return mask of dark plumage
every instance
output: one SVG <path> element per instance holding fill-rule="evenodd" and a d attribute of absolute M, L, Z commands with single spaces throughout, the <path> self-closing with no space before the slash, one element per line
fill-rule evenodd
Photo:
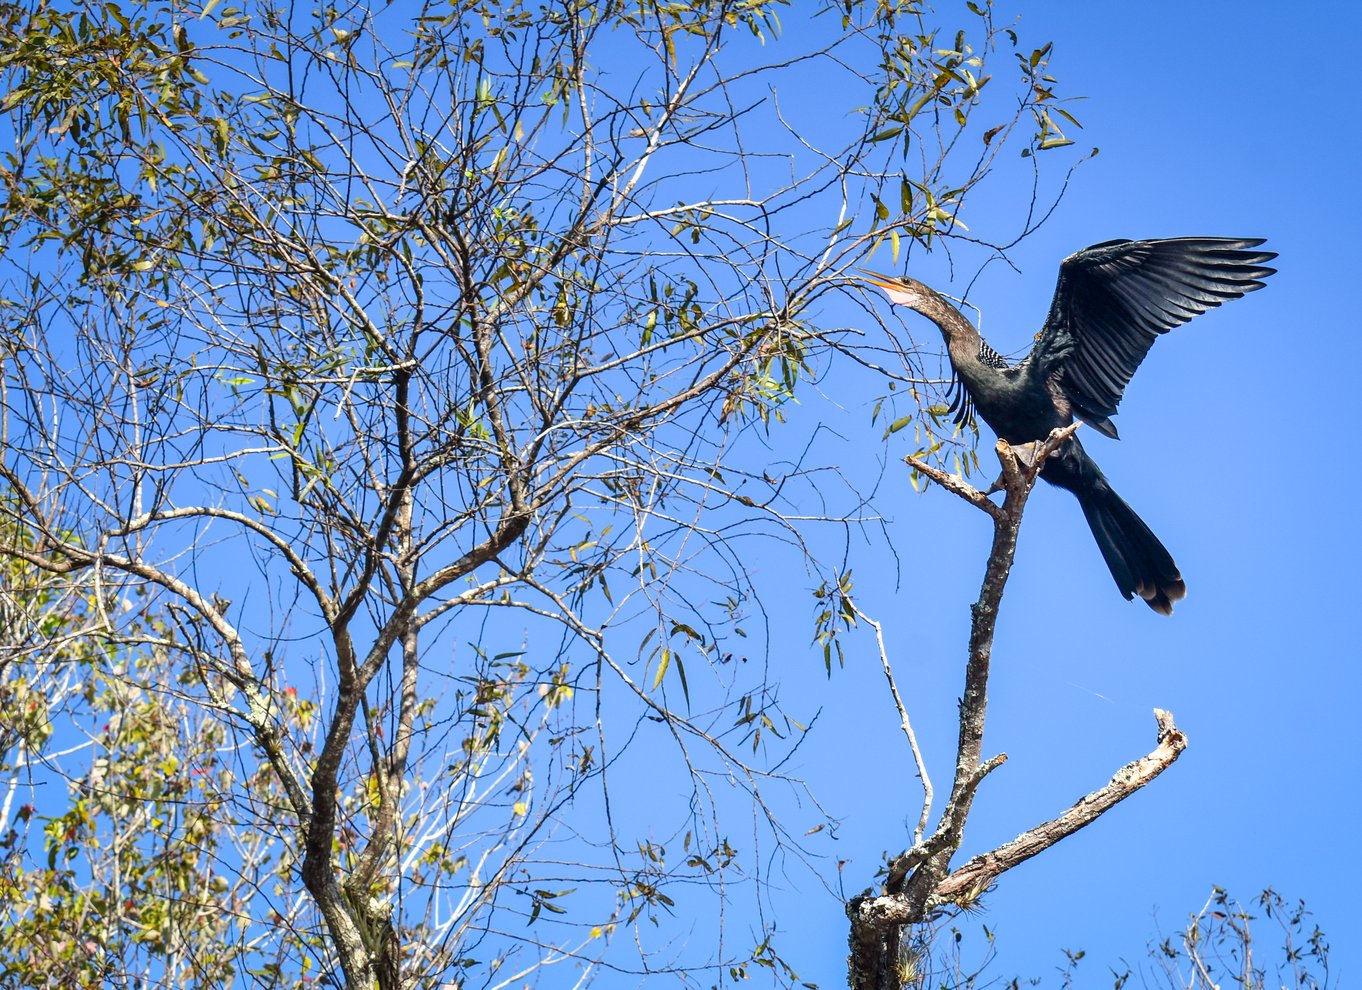
<path fill-rule="evenodd" d="M 1010 445 L 1037 441 L 1078 418 L 1109 437 L 1118 437 L 1111 421 L 1128 383 L 1156 338 L 1207 310 L 1259 288 L 1275 270 L 1264 265 L 1277 255 L 1256 249 L 1263 239 L 1193 237 L 1156 240 L 1111 240 L 1080 251 L 1062 262 L 1051 310 L 1029 356 L 1012 367 L 984 341 L 974 326 L 942 296 L 916 280 L 865 273 L 896 304 L 904 305 L 934 321 L 942 331 L 955 375 L 952 407 L 959 422 L 967 422 L 976 413 Z M 1173 603 L 1185 596 L 1185 585 L 1170 554 L 1145 524 L 1113 490 L 1076 437 L 1067 441 L 1045 465 L 1042 478 L 1075 494 L 1113 577 L 1127 600 L 1137 595 L 1158 613 L 1171 614 Z"/>

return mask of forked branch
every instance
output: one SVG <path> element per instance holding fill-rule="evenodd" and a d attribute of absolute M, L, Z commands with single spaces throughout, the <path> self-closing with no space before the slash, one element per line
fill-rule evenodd
<path fill-rule="evenodd" d="M 1005 753 L 983 759 L 983 741 L 992 646 L 999 607 L 1013 561 L 1025 503 L 1048 457 L 1073 435 L 1079 424 L 1054 431 L 1044 442 L 1015 448 L 1000 440 L 996 447 L 1003 473 L 996 486 L 1006 493 L 1001 506 L 989 500 L 986 493 L 913 457 L 906 458 L 911 468 L 991 516 L 994 536 L 979 597 L 973 607 L 964 689 L 960 706 L 956 770 L 950 795 L 934 832 L 925 838 L 916 835 L 914 846 L 891 861 L 886 882 L 879 892 L 868 891 L 850 900 L 846 909 L 851 922 L 849 980 L 852 990 L 898 990 L 903 983 L 899 968 L 901 939 L 909 926 L 926 921 L 933 912 L 949 904 L 970 904 L 1002 874 L 1088 824 L 1152 780 L 1177 759 L 1187 743 L 1169 713 L 1157 709 L 1159 744 L 1152 753 L 1119 769 L 1106 786 L 1080 800 L 1059 817 L 1032 828 L 1014 840 L 974 858 L 952 873 L 949 862 L 959 850 L 975 793 L 985 777 L 1006 761 Z"/>

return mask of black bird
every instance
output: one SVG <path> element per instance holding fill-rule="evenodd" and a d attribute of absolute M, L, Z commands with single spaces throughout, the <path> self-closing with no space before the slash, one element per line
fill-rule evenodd
<path fill-rule="evenodd" d="M 1127 384 L 1156 338 L 1207 310 L 1260 288 L 1275 269 L 1264 266 L 1277 254 L 1258 250 L 1262 238 L 1191 237 L 1151 240 L 1110 240 L 1082 250 L 1062 262 L 1052 306 L 1030 354 L 1013 367 L 984 340 L 974 326 L 940 294 L 913 279 L 864 273 L 897 304 L 904 305 L 933 321 L 942 331 L 955 375 L 951 408 L 958 423 L 968 423 L 976 412 L 1009 445 L 1038 441 L 1077 418 L 1109 437 L 1118 438 L 1112 420 Z M 1187 590 L 1172 556 L 1139 517 L 1113 490 L 1075 436 L 1066 442 L 1045 465 L 1042 478 L 1075 494 L 1115 582 L 1127 600 L 1138 594 L 1154 611 L 1168 616 Z"/>

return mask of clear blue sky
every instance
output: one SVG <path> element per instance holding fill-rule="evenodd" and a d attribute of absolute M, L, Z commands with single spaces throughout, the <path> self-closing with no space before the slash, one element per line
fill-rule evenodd
<path fill-rule="evenodd" d="M 1111 481 L 1174 551 L 1190 592 L 1171 620 L 1119 599 L 1072 498 L 1045 488 L 1032 500 L 996 643 L 987 753 L 1006 751 L 1011 760 L 982 787 L 963 855 L 984 850 L 1059 812 L 1154 744 L 1153 707 L 1172 710 L 1191 745 L 1174 769 L 1100 822 L 1004 878 L 979 919 L 999 935 L 992 977 L 1053 976 L 1064 948 L 1087 950 L 1079 985 L 1107 985 L 1106 965 L 1144 960 L 1146 942 L 1175 931 L 1218 883 L 1247 901 L 1266 885 L 1307 902 L 1333 941 L 1334 976 L 1345 986 L 1359 975 L 1355 857 L 1349 852 L 1358 818 L 1359 670 L 1357 576 L 1356 336 L 1360 327 L 1353 243 L 1361 213 L 1353 147 L 1361 123 L 1351 39 L 1362 25 L 1357 7 L 1341 4 L 1298 14 L 1272 3 L 1000 3 L 998 20 L 1019 8 L 1026 38 L 1055 40 L 1051 66 L 1086 127 L 1069 136 L 1102 152 L 1080 170 L 1052 221 L 1013 255 L 1021 274 L 992 265 L 971 291 L 992 342 L 1006 353 L 1023 348 L 1043 318 L 1061 257 L 1107 238 L 1189 235 L 1263 236 L 1281 257 L 1268 288 L 1161 339 L 1133 381 L 1119 415 L 1120 443 L 1088 433 L 1084 441 Z M 940 788 L 947 782 L 968 604 L 977 593 L 986 539 L 983 517 L 937 489 L 916 497 L 892 464 L 887 477 L 905 492 L 894 517 L 904 571 L 856 569 L 863 608 L 883 618 Z M 805 773 L 844 824 L 835 845 L 848 893 L 869 885 L 883 849 L 901 848 L 919 798 L 908 773 L 886 776 L 886 760 L 909 761 L 876 665 L 867 653 L 820 692 L 824 723 L 840 726 L 803 751 Z M 845 921 L 793 892 L 783 927 L 824 947 L 820 972 L 800 975 L 836 986 L 845 956 Z M 868 435 L 865 458 L 879 456 L 858 399 L 840 396 L 849 411 L 842 436 Z M 931 341 L 936 329 L 922 323 L 917 339 Z M 975 270 L 960 271 L 957 293 Z"/>

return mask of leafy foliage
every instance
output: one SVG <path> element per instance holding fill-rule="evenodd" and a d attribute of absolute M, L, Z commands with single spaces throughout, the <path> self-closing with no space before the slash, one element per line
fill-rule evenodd
<path fill-rule="evenodd" d="M 345 983 L 354 987 L 508 982 L 556 966 L 799 980 L 762 919 L 750 939 L 696 938 L 677 950 L 671 926 L 746 891 L 762 904 L 762 842 L 805 857 L 790 816 L 817 807 L 780 767 L 806 728 L 743 645 L 762 601 L 739 538 L 766 538 L 813 576 L 816 638 L 828 670 L 852 621 L 849 575 L 808 555 L 802 500 L 830 503 L 807 467 L 741 459 L 749 435 L 778 429 L 795 396 L 839 354 L 852 354 L 913 390 L 931 383 L 911 343 L 863 346 L 849 330 L 825 325 L 818 304 L 870 250 L 923 251 L 965 236 L 966 198 L 1011 147 L 1018 162 L 1059 143 L 1047 48 L 1029 49 L 975 2 L 959 11 L 969 29 L 947 35 L 917 2 L 834 3 L 812 15 L 783 2 L 362 4 L 311 9 L 151 0 L 134 3 L 6 4 L 0 17 L 7 151 L 0 159 L 0 363 L 3 367 L 4 558 L 18 576 L 9 599 L 43 635 L 4 668 L 9 795 L 30 794 L 8 820 L 5 964 L 25 978 L 86 985 L 138 975 L 180 985 Z M 825 74 L 836 112 L 781 98 L 814 68 Z M 628 783 L 667 779 L 666 796 L 640 809 Z M 1014 83 L 990 82 L 1000 60 Z"/>
<path fill-rule="evenodd" d="M 1217 987 L 1235 987 L 1241 990 L 1267 990 L 1274 987 L 1295 990 L 1323 990 L 1329 986 L 1329 944 L 1323 931 L 1312 921 L 1303 901 L 1289 902 L 1270 887 L 1262 892 L 1247 907 L 1217 886 L 1201 910 L 1192 915 L 1180 934 L 1163 940 L 1150 951 L 1161 983 L 1177 990 L 1212 990 Z"/>

